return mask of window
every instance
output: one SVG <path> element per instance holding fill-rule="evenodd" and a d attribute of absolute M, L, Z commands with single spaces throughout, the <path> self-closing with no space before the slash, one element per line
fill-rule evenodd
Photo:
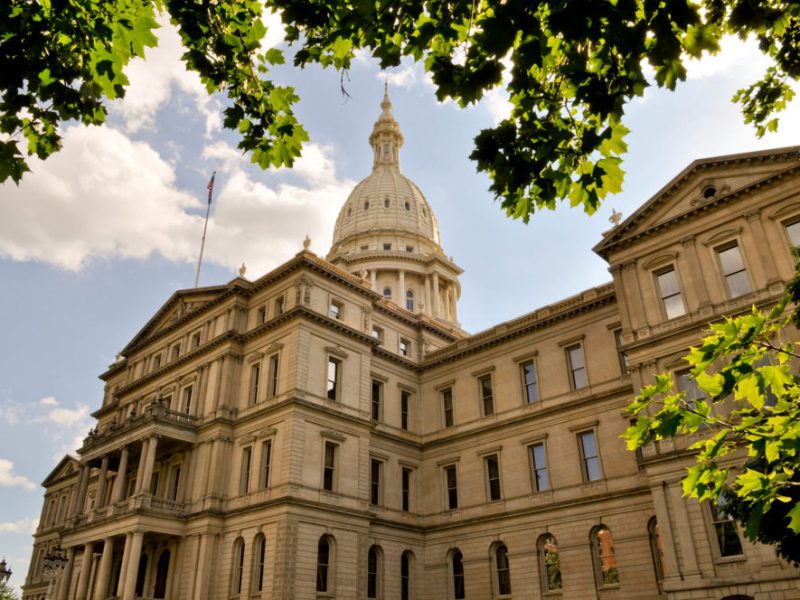
<path fill-rule="evenodd" d="M 173 501 L 177 501 L 178 499 L 181 471 L 181 465 L 174 465 L 171 467 L 170 478 L 170 484 L 169 499 Z"/>
<path fill-rule="evenodd" d="M 153 358 L 153 363 L 152 370 L 156 370 L 160 368 L 161 366 L 162 357 L 160 353 Z"/>
<path fill-rule="evenodd" d="M 369 245 L 362 245 L 361 247 L 360 245 L 360 250 L 365 252 L 369 250 Z"/>
<path fill-rule="evenodd" d="M 389 208 L 390 206 L 390 200 L 387 196 L 384 201 L 384 206 L 385 208 Z"/>
<path fill-rule="evenodd" d="M 454 422 L 453 399 L 452 390 L 451 388 L 447 388 L 441 391 L 443 406 L 444 427 L 448 427 L 453 426 Z"/>
<path fill-rule="evenodd" d="M 458 497 L 457 482 L 456 465 L 449 465 L 444 468 L 445 482 L 445 486 L 447 497 L 447 508 L 451 510 L 458 508 Z"/>
<path fill-rule="evenodd" d="M 800 221 L 796 221 L 786 225 L 786 230 L 791 246 L 800 246 Z"/>
<path fill-rule="evenodd" d="M 406 245 L 406 252 L 409 253 L 413 253 L 414 251 L 414 247 L 409 245 Z"/>
<path fill-rule="evenodd" d="M 192 335 L 191 339 L 190 344 L 193 349 L 199 347 L 200 345 L 201 340 L 201 336 L 200 332 L 197 332 Z"/>
<path fill-rule="evenodd" d="M 413 312 L 414 310 L 414 294 L 412 290 L 406 290 L 406 310 Z"/>
<path fill-rule="evenodd" d="M 660 536 L 656 517 L 652 517 L 648 523 L 648 533 L 655 576 L 658 585 L 659 593 L 663 593 L 662 586 L 664 575 L 663 545 Z"/>
<path fill-rule="evenodd" d="M 376 380 L 372 380 L 371 393 L 371 418 L 374 422 L 380 420 L 383 391 L 383 383 Z"/>
<path fill-rule="evenodd" d="M 570 376 L 570 383 L 573 390 L 580 389 L 588 385 L 588 380 L 584 354 L 582 346 L 579 344 L 565 348 L 566 352 Z"/>
<path fill-rule="evenodd" d="M 400 570 L 401 576 L 401 600 L 410 600 L 411 588 L 411 565 L 413 557 L 412 553 L 409 551 L 404 551 L 401 556 L 401 566 Z"/>
<path fill-rule="evenodd" d="M 501 500 L 501 491 L 498 455 L 491 455 L 484 458 L 486 480 L 487 482 L 487 496 L 490 501 Z"/>
<path fill-rule="evenodd" d="M 463 554 L 458 550 L 452 551 L 451 560 L 451 568 L 453 596 L 453 600 L 465 600 L 465 583 L 463 561 Z"/>
<path fill-rule="evenodd" d="M 402 491 L 401 506 L 403 512 L 408 512 L 410 509 L 410 489 L 411 485 L 412 469 L 403 466 L 402 471 Z"/>
<path fill-rule="evenodd" d="M 392 244 L 390 243 L 383 243 L 383 250 L 386 251 L 391 251 L 392 248 Z"/>
<path fill-rule="evenodd" d="M 339 359 L 332 357 L 328 357 L 327 379 L 326 396 L 328 400 L 335 401 L 338 399 L 339 391 L 339 385 L 341 362 Z"/>
<path fill-rule="evenodd" d="M 409 429 L 409 406 L 411 393 L 401 389 L 400 417 L 401 415 L 401 427 L 404 431 Z"/>
<path fill-rule="evenodd" d="M 734 244 L 723 249 L 718 250 L 718 254 L 723 273 L 726 283 L 729 297 L 734 298 L 748 293 L 752 290 L 746 270 L 738 245 Z"/>
<path fill-rule="evenodd" d="M 234 596 L 240 596 L 242 589 L 245 545 L 243 538 L 239 538 L 234 542 L 233 553 L 232 592 Z"/>
<path fill-rule="evenodd" d="M 579 446 L 581 458 L 584 481 L 594 481 L 602 478 L 600 460 L 597 448 L 595 430 L 582 432 L 578 434 Z"/>
<path fill-rule="evenodd" d="M 181 411 L 186 414 L 191 414 L 192 402 L 193 388 L 191 385 L 184 388 L 183 391 L 182 396 Z"/>
<path fill-rule="evenodd" d="M 410 341 L 400 337 L 399 346 L 399 351 L 400 355 L 405 356 L 410 356 Z"/>
<path fill-rule="evenodd" d="M 326 441 L 324 445 L 323 485 L 323 489 L 329 491 L 334 491 L 334 479 L 336 464 L 336 455 L 337 445 L 331 442 Z"/>
<path fill-rule="evenodd" d="M 240 494 L 245 494 L 249 492 L 249 487 L 251 467 L 252 457 L 252 447 L 243 448 L 240 478 L 240 488 L 239 490 Z"/>
<path fill-rule="evenodd" d="M 266 320 L 266 307 L 263 306 L 258 308 L 256 316 L 256 324 L 259 325 L 263 324 Z"/>
<path fill-rule="evenodd" d="M 381 575 L 381 553 L 379 547 L 374 545 L 369 548 L 368 554 L 367 575 L 368 573 L 367 586 L 367 598 L 370 600 L 375 600 L 381 597 L 380 591 Z"/>
<path fill-rule="evenodd" d="M 380 327 L 373 325 L 372 328 L 372 337 L 378 340 L 383 340 L 384 338 L 384 330 Z"/>
<path fill-rule="evenodd" d="M 331 300 L 329 308 L 329 316 L 334 319 L 338 320 L 342 318 L 343 314 L 343 306 L 341 302 L 335 300 Z"/>
<path fill-rule="evenodd" d="M 381 483 L 382 461 L 375 459 L 371 459 L 370 464 L 370 504 L 376 506 L 380 504 L 381 498 Z"/>
<path fill-rule="evenodd" d="M 363 207 L 365 211 L 368 210 L 370 205 L 368 201 L 365 201 L 363 205 Z"/>
<path fill-rule="evenodd" d="M 694 377 L 692 377 L 690 370 L 685 370 L 675 373 L 678 381 L 678 387 L 680 391 L 684 392 L 688 408 L 694 409 L 698 401 L 704 400 L 705 396 L 698 386 Z"/>
<path fill-rule="evenodd" d="M 391 288 L 387 286 L 388 287 L 384 287 L 383 292 L 383 297 L 387 300 L 391 300 L 392 296 Z"/>
<path fill-rule="evenodd" d="M 741 542 L 733 518 L 726 512 L 724 496 L 719 496 L 717 503 L 708 502 L 713 527 L 717 543 L 717 548 L 721 558 L 743 555 Z"/>
<path fill-rule="evenodd" d="M 680 289 L 676 270 L 672 266 L 655 274 L 665 315 L 667 319 L 672 319 L 680 316 L 686 313 L 686 310 Z"/>
<path fill-rule="evenodd" d="M 281 296 L 276 298 L 274 302 L 275 309 L 274 314 L 276 316 L 283 314 L 285 307 L 285 296 Z"/>
<path fill-rule="evenodd" d="M 530 404 L 538 402 L 538 384 L 535 364 L 533 360 L 529 360 L 520 365 L 526 404 Z"/>
<path fill-rule="evenodd" d="M 322 536 L 318 543 L 317 569 L 316 582 L 316 592 L 326 593 L 330 591 L 329 584 L 329 571 L 332 566 L 332 554 L 331 550 L 332 540 L 329 536 Z"/>
<path fill-rule="evenodd" d="M 560 564 L 560 555 L 555 537 L 549 534 L 544 534 L 539 539 L 538 544 L 538 552 L 541 575 L 542 588 L 544 593 L 560 591 L 563 586 Z"/>
<path fill-rule="evenodd" d="M 252 405 L 257 403 L 258 399 L 259 387 L 260 372 L 261 368 L 259 363 L 251 365 L 250 386 L 249 403 Z"/>
<path fill-rule="evenodd" d="M 267 397 L 270 398 L 277 396 L 278 392 L 279 359 L 279 354 L 275 354 L 269 357 L 268 370 Z"/>
<path fill-rule="evenodd" d="M 506 596 L 511 594 L 510 572 L 507 552 L 507 547 L 503 544 L 498 544 L 494 550 L 493 555 L 496 577 L 496 591 L 499 596 Z"/>
<path fill-rule="evenodd" d="M 410 204 L 407 200 L 404 204 L 404 207 L 406 211 L 410 210 Z"/>
<path fill-rule="evenodd" d="M 546 491 L 550 489 L 549 477 L 548 473 L 544 443 L 536 443 L 529 447 L 532 472 L 533 486 L 534 491 L 539 492 Z"/>
<path fill-rule="evenodd" d="M 265 489 L 269 487 L 270 483 L 271 456 L 271 450 L 272 440 L 267 440 L 262 443 L 261 465 L 259 479 L 259 486 L 261 489 Z"/>
<path fill-rule="evenodd" d="M 619 575 L 617 563 L 614 550 L 612 534 L 609 528 L 605 526 L 594 527 L 591 533 L 590 537 L 592 548 L 592 555 L 596 581 L 598 588 L 611 586 L 615 586 L 619 584 Z"/>
<path fill-rule="evenodd" d="M 177 343 L 172 346 L 171 353 L 171 360 L 176 360 L 180 355 L 181 347 L 180 343 Z"/>
<path fill-rule="evenodd" d="M 254 566 L 252 576 L 253 577 L 252 588 L 253 592 L 262 592 L 263 588 L 266 554 L 266 537 L 261 533 L 259 533 L 254 540 Z"/>
<path fill-rule="evenodd" d="M 491 375 L 487 374 L 478 378 L 478 383 L 481 400 L 481 408 L 483 416 L 488 416 L 494 414 L 493 392 Z"/>

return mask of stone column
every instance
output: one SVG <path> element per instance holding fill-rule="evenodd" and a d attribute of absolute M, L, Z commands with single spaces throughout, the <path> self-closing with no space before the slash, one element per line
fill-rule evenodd
<path fill-rule="evenodd" d="M 371 280 L 372 290 L 374 291 L 378 291 L 377 288 L 377 269 L 372 269 L 371 272 Z"/>
<path fill-rule="evenodd" d="M 670 520 L 670 508 L 668 496 L 669 490 L 668 486 L 666 482 L 662 482 L 662 486 L 653 486 L 650 488 L 653 502 L 656 514 L 656 521 L 663 550 L 664 574 L 665 579 L 669 577 L 679 578 L 680 571 L 675 543 L 675 539 Z"/>
<path fill-rule="evenodd" d="M 688 311 L 706 308 L 710 306 L 709 294 L 697 252 L 696 243 L 696 238 L 693 234 L 680 240 L 684 249 L 688 264 L 685 280 L 689 285 L 687 287 L 691 289 L 690 293 L 684 295 L 683 299 Z"/>
<path fill-rule="evenodd" d="M 433 272 L 433 307 L 432 305 L 433 312 L 433 317 L 440 317 L 440 306 L 439 283 L 439 276 L 437 272 Z"/>
<path fill-rule="evenodd" d="M 142 486 L 140 490 L 143 493 L 148 492 L 153 473 L 153 471 L 156 455 L 158 440 L 158 436 L 152 436 L 149 440 L 147 451 L 147 456 L 142 477 Z"/>
<path fill-rule="evenodd" d="M 457 297 L 458 293 L 457 288 L 457 283 L 454 281 L 452 285 L 452 320 L 454 323 L 458 322 L 457 309 Z"/>
<path fill-rule="evenodd" d="M 139 459 L 136 482 L 134 492 L 134 494 L 140 494 L 143 488 L 143 475 L 147 458 L 150 439 L 142 440 L 141 453 Z"/>
<path fill-rule="evenodd" d="M 401 307 L 405 308 L 405 274 L 404 270 L 400 269 L 398 271 L 399 282 L 398 285 L 398 303 Z"/>
<path fill-rule="evenodd" d="M 431 301 L 430 278 L 425 276 L 424 290 L 425 306 L 425 312 L 430 315 L 432 308 Z"/>
<path fill-rule="evenodd" d="M 648 325 L 648 321 L 645 312 L 643 299 L 637 273 L 637 266 L 635 260 L 622 264 L 622 277 L 625 293 L 625 304 L 629 307 L 630 321 L 631 328 L 635 331 Z"/>
<path fill-rule="evenodd" d="M 143 541 L 143 532 L 134 532 L 132 535 L 126 569 L 124 586 L 122 593 L 122 600 L 133 600 L 134 596 L 137 576 Z"/>
<path fill-rule="evenodd" d="M 772 254 L 760 217 L 760 212 L 756 209 L 744 214 L 749 229 L 752 235 L 753 244 L 757 251 L 759 260 L 750 262 L 755 275 L 761 275 L 765 281 L 763 282 L 768 286 L 781 280 L 777 270 L 775 258 Z M 761 282 L 757 281 L 756 277 L 751 276 L 751 280 L 755 280 L 753 288 L 758 289 Z"/>
<path fill-rule="evenodd" d="M 127 576 L 127 570 L 133 535 L 131 532 L 126 535 L 123 552 L 123 556 L 120 569 L 120 576 L 117 583 L 117 588 L 115 591 L 115 595 L 118 599 L 122 596 L 124 589 Z"/>
<path fill-rule="evenodd" d="M 77 495 L 73 515 L 83 514 L 84 507 L 88 486 L 91 467 L 90 467 L 88 463 L 83 465 L 78 486 Z"/>
<path fill-rule="evenodd" d="M 95 498 L 95 510 L 96 510 L 105 506 L 105 501 L 104 501 L 107 482 L 109 462 L 109 457 L 107 453 L 102 459 Z"/>
<path fill-rule="evenodd" d="M 93 600 L 107 600 L 110 583 L 111 570 L 113 555 L 113 545 L 114 547 L 113 537 L 109 537 L 104 540 L 103 551 L 98 570 L 93 597 Z"/>
<path fill-rule="evenodd" d="M 112 504 L 122 501 L 124 495 L 127 481 L 127 469 L 129 454 L 129 446 L 122 447 L 119 466 L 112 493 Z"/>
<path fill-rule="evenodd" d="M 94 542 L 88 542 L 84 547 L 81 570 L 79 576 L 75 600 L 87 600 L 87 595 L 89 580 L 93 559 Z"/>
<path fill-rule="evenodd" d="M 63 570 L 60 578 L 57 596 L 57 600 L 67 600 L 69 590 L 71 586 L 72 573 L 74 564 L 74 559 L 75 551 L 74 547 L 68 547 L 66 550 L 66 555 L 67 561 Z"/>
<path fill-rule="evenodd" d="M 679 543 L 683 560 L 682 571 L 687 576 L 699 576 L 699 572 L 697 556 L 693 538 L 693 534 L 688 515 L 686 501 L 682 496 L 680 483 L 679 482 L 669 486 L 669 503 L 672 508 L 677 530 L 674 538 Z"/>

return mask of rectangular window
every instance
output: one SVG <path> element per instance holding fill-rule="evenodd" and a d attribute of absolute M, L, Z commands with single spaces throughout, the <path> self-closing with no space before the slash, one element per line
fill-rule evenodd
<path fill-rule="evenodd" d="M 597 448 L 595 430 L 590 431 L 582 432 L 578 434 L 580 452 L 581 456 L 583 475 L 585 481 L 594 481 L 602 478 L 600 460 Z"/>
<path fill-rule="evenodd" d="M 381 405 L 383 393 L 383 383 L 373 379 L 371 389 L 371 418 L 374 422 L 380 420 L 381 410 Z"/>
<path fill-rule="evenodd" d="M 741 542 L 733 518 L 726 512 L 724 503 L 721 498 L 717 503 L 709 502 L 713 528 L 715 533 L 720 557 L 738 556 L 743 554 Z"/>
<path fill-rule="evenodd" d="M 544 443 L 538 443 L 529 447 L 534 491 L 539 492 L 546 491 L 550 489 L 549 477 L 547 467 L 545 449 Z"/>
<path fill-rule="evenodd" d="M 482 413 L 485 417 L 494 414 L 493 392 L 491 375 L 485 375 L 478 378 L 479 389 L 481 400 L 481 405 Z"/>
<path fill-rule="evenodd" d="M 250 385 L 249 402 L 252 405 L 257 403 L 258 399 L 259 390 L 260 370 L 261 369 L 260 364 L 253 364 L 251 368 Z"/>
<path fill-rule="evenodd" d="M 406 252 L 411 253 L 413 253 L 415 247 L 408 245 L 406 247 Z"/>
<path fill-rule="evenodd" d="M 402 511 L 407 512 L 410 510 L 410 490 L 412 473 L 412 469 L 403 466 L 402 471 Z"/>
<path fill-rule="evenodd" d="M 622 349 L 622 329 L 618 329 L 613 332 L 614 334 L 616 350 L 620 368 L 621 375 L 626 375 L 629 373 L 628 358 L 626 353 Z"/>
<path fill-rule="evenodd" d="M 186 414 L 190 414 L 192 405 L 193 386 L 188 386 L 183 389 L 181 411 Z"/>
<path fill-rule="evenodd" d="M 684 392 L 685 394 L 685 399 L 689 408 L 694 409 L 698 400 L 703 400 L 705 397 L 703 393 L 698 386 L 696 381 L 691 375 L 691 370 L 684 370 L 676 373 L 679 391 Z"/>
<path fill-rule="evenodd" d="M 277 353 L 269 357 L 268 369 L 267 398 L 274 398 L 278 393 L 279 356 Z"/>
<path fill-rule="evenodd" d="M 193 349 L 199 347 L 200 345 L 201 340 L 201 336 L 200 332 L 196 332 L 196 333 L 192 335 L 190 344 Z"/>
<path fill-rule="evenodd" d="M 400 408 L 401 424 L 401 428 L 404 430 L 408 430 L 409 426 L 409 413 L 410 393 L 401 389 L 401 404 Z"/>
<path fill-rule="evenodd" d="M 538 393 L 538 383 L 535 364 L 533 360 L 529 360 L 520 365 L 522 376 L 523 385 L 526 403 L 531 404 L 536 402 L 539 400 Z"/>
<path fill-rule="evenodd" d="M 243 449 L 240 479 L 240 490 L 239 488 L 240 495 L 248 493 L 250 488 L 250 478 L 252 455 L 252 447 L 247 447 Z"/>
<path fill-rule="evenodd" d="M 275 306 L 274 315 L 277 316 L 283 314 L 285 307 L 285 297 L 281 296 L 276 298 L 274 302 L 274 308 Z"/>
<path fill-rule="evenodd" d="M 392 247 L 391 243 L 383 243 L 383 250 L 386 251 L 391 251 Z"/>
<path fill-rule="evenodd" d="M 153 363 L 152 370 L 156 370 L 160 368 L 161 366 L 162 357 L 160 353 L 153 358 Z"/>
<path fill-rule="evenodd" d="M 180 481 L 181 469 L 180 465 L 174 465 L 171 470 L 170 481 L 170 492 L 169 499 L 173 501 L 177 501 L 178 497 Z"/>
<path fill-rule="evenodd" d="M 501 500 L 501 490 L 499 466 L 499 460 L 498 455 L 492 455 L 484 458 L 486 476 L 487 480 L 487 487 L 488 497 L 490 501 Z"/>
<path fill-rule="evenodd" d="M 790 244 L 795 247 L 800 246 L 800 221 L 796 221 L 785 226 L 787 234 Z"/>
<path fill-rule="evenodd" d="M 372 337 L 378 340 L 383 340 L 384 338 L 384 330 L 380 327 L 373 325 L 372 328 Z"/>
<path fill-rule="evenodd" d="M 588 385 L 588 381 L 584 353 L 582 346 L 579 344 L 566 348 L 567 359 L 570 375 L 570 382 L 572 389 L 580 389 Z"/>
<path fill-rule="evenodd" d="M 441 391 L 443 406 L 444 427 L 449 427 L 453 426 L 454 422 L 453 400 L 452 389 L 448 388 Z"/>
<path fill-rule="evenodd" d="M 328 357 L 327 378 L 327 385 L 326 389 L 327 399 L 333 401 L 337 401 L 338 397 L 341 361 L 333 357 Z"/>
<path fill-rule="evenodd" d="M 452 510 L 458 508 L 458 497 L 457 482 L 456 465 L 451 465 L 444 468 L 445 482 L 447 497 L 447 507 Z"/>
<path fill-rule="evenodd" d="M 380 460 L 372 459 L 370 463 L 370 504 L 379 506 L 381 498 L 381 477 L 382 463 Z"/>
<path fill-rule="evenodd" d="M 171 360 L 174 360 L 180 357 L 181 346 L 180 343 L 177 343 L 172 346 L 171 353 Z"/>
<path fill-rule="evenodd" d="M 262 489 L 267 489 L 270 485 L 271 454 L 271 447 L 272 443 L 271 440 L 265 440 L 262 444 L 261 464 L 259 486 Z"/>
<path fill-rule="evenodd" d="M 663 308 L 667 319 L 672 319 L 685 314 L 686 310 L 680 289 L 676 270 L 672 267 L 655 273 Z"/>
<path fill-rule="evenodd" d="M 266 320 L 266 307 L 263 306 L 258 308 L 256 318 L 256 324 L 259 325 L 263 324 Z"/>
<path fill-rule="evenodd" d="M 732 245 L 726 248 L 718 250 L 718 254 L 723 273 L 726 283 L 729 297 L 734 298 L 748 293 L 752 290 L 738 245 Z"/>
<path fill-rule="evenodd" d="M 323 485 L 323 489 L 329 491 L 334 491 L 334 479 L 336 463 L 336 455 L 337 445 L 331 442 L 325 442 L 324 449 Z"/>
<path fill-rule="evenodd" d="M 399 351 L 402 356 L 410 356 L 410 342 L 404 338 L 400 338 L 399 345 Z"/>
<path fill-rule="evenodd" d="M 341 319 L 343 314 L 343 307 L 342 303 L 335 300 L 331 300 L 329 308 L 329 316 L 334 319 Z"/>

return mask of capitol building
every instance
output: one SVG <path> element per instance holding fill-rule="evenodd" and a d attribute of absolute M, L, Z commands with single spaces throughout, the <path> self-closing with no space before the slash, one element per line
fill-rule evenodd
<path fill-rule="evenodd" d="M 23 593 L 23 599 L 322 600 L 799 600 L 800 571 L 778 558 L 773 547 L 749 543 L 722 508 L 682 497 L 681 480 L 693 457 L 686 439 L 659 443 L 634 454 L 619 437 L 630 423 L 624 409 L 657 372 L 670 372 L 690 398 L 699 393 L 682 358 L 710 321 L 776 303 L 794 272 L 790 244 L 800 244 L 800 146 L 695 160 L 638 209 L 606 232 L 593 250 L 608 263 L 611 281 L 471 336 L 458 325 L 461 269 L 443 249 L 437 219 L 423 193 L 400 169 L 403 136 L 386 94 L 369 140 L 374 153 L 372 172 L 356 186 L 338 214 L 331 249 L 324 258 L 305 248 L 272 271 L 252 280 L 239 276 L 226 284 L 178 291 L 146 323 L 102 376 L 106 389 L 93 414 L 97 422 L 75 457 L 65 456 L 44 482 L 44 501 Z"/>

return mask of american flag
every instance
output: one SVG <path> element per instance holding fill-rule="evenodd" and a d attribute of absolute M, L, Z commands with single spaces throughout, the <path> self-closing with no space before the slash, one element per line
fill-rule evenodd
<path fill-rule="evenodd" d="M 214 185 L 215 176 L 215 172 L 214 172 L 207 186 L 208 192 L 208 205 L 211 205 Z"/>

